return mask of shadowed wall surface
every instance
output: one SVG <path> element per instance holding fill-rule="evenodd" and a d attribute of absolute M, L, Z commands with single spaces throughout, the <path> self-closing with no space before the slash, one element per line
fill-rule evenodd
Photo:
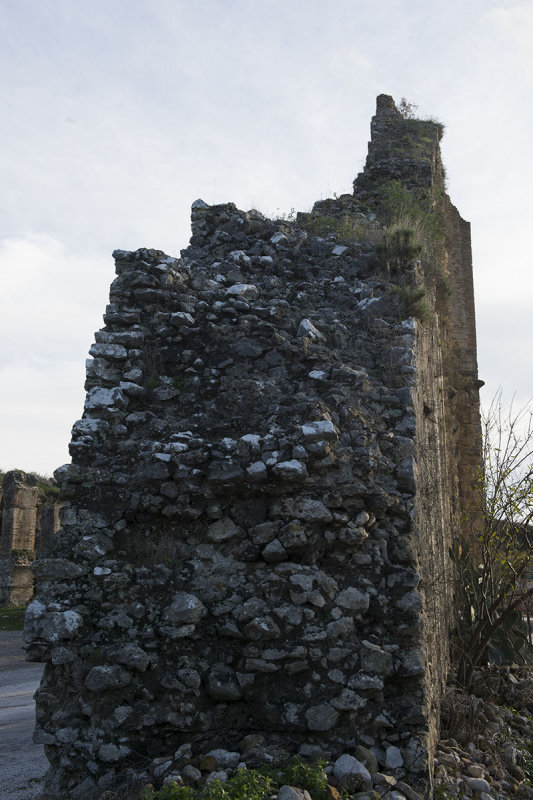
<path fill-rule="evenodd" d="M 33 565 L 38 591 L 27 613 L 26 635 L 30 657 L 47 663 L 38 698 L 38 736 L 51 760 L 48 789 L 77 796 L 130 764 L 140 770 L 155 755 L 204 753 L 217 746 L 244 752 L 245 737 L 262 734 L 269 759 L 316 750 L 335 756 L 364 744 L 385 764 L 392 747 L 400 769 L 430 786 L 430 757 L 437 733 L 439 700 L 447 672 L 447 632 L 452 616 L 447 548 L 480 453 L 474 320 L 469 231 L 445 194 L 437 123 L 403 119 L 389 97 L 379 96 L 366 167 L 349 195 L 321 202 L 295 220 L 267 220 L 258 212 L 194 202 L 191 245 L 176 259 L 156 250 L 115 251 L 116 272 L 102 328 L 90 350 L 84 417 L 73 426 L 70 464 L 57 470 L 64 502 L 54 556 Z M 404 191 L 441 224 L 436 242 L 421 252 L 389 225 L 385 234 L 378 221 L 387 191 Z"/>

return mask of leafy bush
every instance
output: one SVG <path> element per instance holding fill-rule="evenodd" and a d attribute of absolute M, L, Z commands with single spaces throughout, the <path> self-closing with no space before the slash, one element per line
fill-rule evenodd
<path fill-rule="evenodd" d="M 263 774 L 257 770 L 249 770 L 244 768 L 235 771 L 227 782 L 216 779 L 198 789 L 183 785 L 175 781 L 171 782 L 157 791 L 150 785 L 146 786 L 141 794 L 141 800 L 267 800 L 270 796 L 273 782 L 271 777 Z"/>
<path fill-rule="evenodd" d="M 533 597 L 533 588 L 528 589 L 525 579 L 533 564 L 531 525 L 533 518 L 533 409 L 528 405 L 517 413 L 503 414 L 500 392 L 494 399 L 488 411 L 482 415 L 483 465 L 472 486 L 468 513 L 464 514 L 463 531 L 458 531 L 450 551 L 456 574 L 455 602 L 457 618 L 454 655 L 457 666 L 457 680 L 466 690 L 470 690 L 475 668 L 490 661 L 498 664 L 511 662 L 520 658 L 527 641 L 527 634 L 522 623 L 522 613 L 528 599 Z"/>
<path fill-rule="evenodd" d="M 174 780 L 156 792 L 151 785 L 145 787 L 141 793 L 141 800 L 172 800 L 193 800 L 195 793 L 191 787 L 180 784 L 175 781 Z"/>
<path fill-rule="evenodd" d="M 199 796 L 202 800 L 230 800 L 230 798 L 234 797 L 229 790 L 230 789 L 229 782 L 224 782 L 218 779 L 216 779 L 205 785 Z M 240 799 L 244 800 L 244 798 Z"/>
<path fill-rule="evenodd" d="M 325 798 L 328 785 L 326 773 L 324 771 L 325 762 L 321 761 L 310 763 L 297 756 L 288 765 L 282 775 L 282 782 L 308 791 L 314 800 L 322 800 Z"/>
<path fill-rule="evenodd" d="M 246 798 L 249 800 L 266 800 L 270 796 L 272 784 L 272 779 L 256 770 L 250 770 L 243 768 L 235 772 L 228 781 L 227 785 L 230 796 L 234 800 L 243 800 Z"/>

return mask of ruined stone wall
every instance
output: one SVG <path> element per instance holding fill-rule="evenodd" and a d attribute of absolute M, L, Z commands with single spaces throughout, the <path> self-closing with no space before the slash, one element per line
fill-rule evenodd
<path fill-rule="evenodd" d="M 41 557 L 47 554 L 53 536 L 59 528 L 59 503 L 50 505 L 45 503 L 43 495 L 33 478 L 20 471 L 10 471 L 5 474 L 2 489 L 0 509 L 0 606 L 11 605 L 24 605 L 31 600 L 33 593 L 33 577 L 29 567 L 37 555 Z"/>
<path fill-rule="evenodd" d="M 236 751 L 247 764 L 279 760 L 294 752 L 337 756 L 362 745 L 373 750 L 381 764 L 418 777 L 429 786 L 429 760 L 438 725 L 437 708 L 447 666 L 447 622 L 450 618 L 447 550 L 458 511 L 460 440 L 449 428 L 455 362 L 449 356 L 447 324 L 428 293 L 435 317 L 430 326 L 408 316 L 372 242 L 355 237 L 341 243 L 337 232 L 316 236 L 311 224 L 267 220 L 256 211 L 242 212 L 232 205 L 193 203 L 191 243 L 178 260 L 155 250 L 115 251 L 117 277 L 87 368 L 85 415 L 72 428 L 71 464 L 59 469 L 64 507 L 54 556 L 34 564 L 38 593 L 28 610 L 26 632 L 30 657 L 47 665 L 37 699 L 37 740 L 44 743 L 50 763 L 48 790 L 77 796 L 129 765 L 141 770 L 155 757 L 168 755 L 173 766 L 218 747 Z M 371 219 L 376 185 L 392 171 L 408 177 L 412 185 L 438 182 L 438 136 L 406 166 L 393 139 L 401 126 L 390 98 L 379 98 L 372 136 L 382 137 L 352 195 L 316 204 L 313 213 Z M 405 280 L 424 283 L 421 263 L 411 263 Z M 391 124 L 390 146 L 382 147 Z M 464 305 L 464 294 L 451 299 Z"/>
<path fill-rule="evenodd" d="M 457 481 L 458 505 L 461 509 L 469 508 L 478 501 L 469 489 L 478 476 L 481 463 L 481 430 L 479 410 L 479 389 L 484 383 L 478 379 L 474 296 L 470 228 L 470 224 L 461 218 L 456 208 L 450 203 L 447 208 L 448 250 L 447 267 L 450 283 L 453 288 L 453 300 L 450 310 L 450 322 L 447 333 L 448 345 L 447 354 L 449 397 L 451 411 L 448 426 L 451 432 L 457 465 Z"/>

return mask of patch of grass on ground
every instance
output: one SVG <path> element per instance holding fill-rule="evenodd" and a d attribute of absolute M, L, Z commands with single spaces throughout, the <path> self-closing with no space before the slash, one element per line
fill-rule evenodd
<path fill-rule="evenodd" d="M 0 608 L 0 631 L 22 631 L 24 622 L 25 606 L 16 607 L 6 607 Z"/>

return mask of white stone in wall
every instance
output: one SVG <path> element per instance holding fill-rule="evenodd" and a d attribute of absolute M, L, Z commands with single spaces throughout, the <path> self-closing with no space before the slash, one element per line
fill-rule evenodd
<path fill-rule="evenodd" d="M 334 727 L 338 720 L 339 716 L 339 712 L 329 703 L 322 703 L 322 704 L 309 708 L 305 714 L 308 728 L 313 731 L 327 731 Z"/>
<path fill-rule="evenodd" d="M 313 340 L 323 340 L 326 338 L 324 336 L 315 326 L 309 319 L 303 319 L 300 323 L 297 334 L 297 338 L 303 338 L 307 337 Z"/>
<path fill-rule="evenodd" d="M 324 439 L 328 441 L 333 441 L 338 438 L 338 434 L 334 425 L 330 420 L 316 420 L 301 426 L 302 433 L 307 441 L 313 441 L 321 439 Z"/>
<path fill-rule="evenodd" d="M 121 389 L 116 387 L 108 389 L 96 387 L 89 391 L 85 403 L 85 409 L 89 410 L 101 408 L 106 408 L 116 406 L 123 407 L 127 406 L 128 401 Z"/>
<path fill-rule="evenodd" d="M 195 624 L 207 613 L 204 605 L 196 596 L 185 592 L 179 592 L 174 595 L 172 603 L 166 610 L 164 616 L 167 621 L 178 623 L 190 623 Z"/>
<path fill-rule="evenodd" d="M 110 344 L 93 344 L 89 351 L 90 355 L 96 358 L 100 357 L 107 360 L 118 361 L 124 361 L 128 356 L 128 351 L 122 345 Z"/>
<path fill-rule="evenodd" d="M 170 315 L 170 324 L 176 327 L 181 327 L 185 325 L 194 325 L 194 319 L 190 313 L 184 312 L 175 312 Z"/>
<path fill-rule="evenodd" d="M 54 643 L 64 639 L 72 638 L 82 626 L 84 620 L 79 613 L 71 610 L 63 611 L 48 611 L 45 605 L 35 599 L 29 605 L 26 611 L 24 634 L 24 641 L 41 640 Z"/>
<path fill-rule="evenodd" d="M 339 593 L 336 599 L 337 604 L 343 608 L 351 610 L 355 613 L 359 613 L 368 610 L 370 599 L 368 593 L 364 593 L 353 587 L 349 587 Z"/>
<path fill-rule="evenodd" d="M 227 296 L 232 297 L 246 297 L 246 299 L 255 299 L 259 295 L 259 291 L 257 287 L 253 284 L 249 284 L 237 283 L 227 288 L 225 292 Z"/>
<path fill-rule="evenodd" d="M 255 480 L 261 480 L 266 479 L 268 472 L 266 465 L 262 461 L 258 461 L 251 464 L 246 470 L 249 476 Z"/>
<path fill-rule="evenodd" d="M 305 464 L 297 460 L 293 459 L 292 460 L 276 463 L 272 470 L 274 474 L 284 478 L 298 478 L 307 476 L 307 470 Z"/>
<path fill-rule="evenodd" d="M 251 448 L 253 452 L 260 452 L 260 443 L 261 437 L 257 434 L 245 434 L 240 440 L 248 444 Z"/>
<path fill-rule="evenodd" d="M 358 306 L 360 310 L 366 310 L 370 306 L 381 301 L 381 297 L 368 297 L 370 298 L 365 298 L 358 302 Z"/>
<path fill-rule="evenodd" d="M 224 517 L 208 526 L 207 537 L 210 541 L 218 543 L 233 538 L 239 534 L 239 529 L 229 517 Z"/>

